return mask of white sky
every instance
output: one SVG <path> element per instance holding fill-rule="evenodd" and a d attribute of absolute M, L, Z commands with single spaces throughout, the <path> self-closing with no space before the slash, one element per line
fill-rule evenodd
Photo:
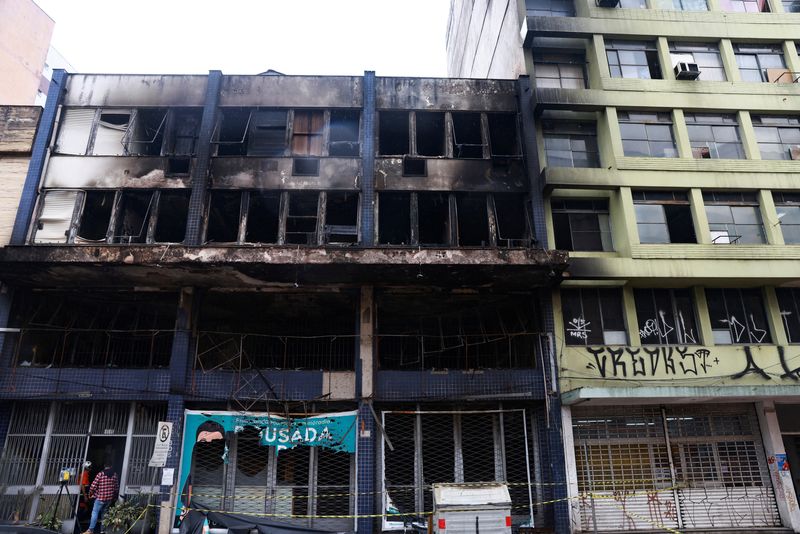
<path fill-rule="evenodd" d="M 56 22 L 52 44 L 80 73 L 205 73 L 215 68 L 229 74 L 255 74 L 271 69 L 290 75 L 361 75 L 366 70 L 374 70 L 378 76 L 446 76 L 445 40 L 449 0 L 127 0 L 34 0 Z"/>

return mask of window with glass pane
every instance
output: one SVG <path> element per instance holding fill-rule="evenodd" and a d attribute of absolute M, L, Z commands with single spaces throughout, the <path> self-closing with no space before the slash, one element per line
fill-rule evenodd
<path fill-rule="evenodd" d="M 552 199 L 551 202 L 556 248 L 571 251 L 613 251 L 610 227 L 608 203 L 607 199 L 588 200 L 578 199 Z"/>
<path fill-rule="evenodd" d="M 690 345 L 698 343 L 698 338 L 692 295 L 690 289 L 634 289 L 634 295 L 640 339 L 643 344 L 650 344 L 667 345 L 671 344 Z"/>
<path fill-rule="evenodd" d="M 726 75 L 717 43 L 681 43 L 670 43 L 670 53 L 673 66 L 680 62 L 694 63 L 697 64 L 700 71 L 699 79 L 705 81 L 726 81 Z"/>
<path fill-rule="evenodd" d="M 640 242 L 646 244 L 671 243 L 695 243 L 696 239 L 690 206 L 686 193 L 682 192 L 660 191 L 633 191 L 634 205 Z"/>
<path fill-rule="evenodd" d="M 744 159 L 745 155 L 739 134 L 738 122 L 735 114 L 710 114 L 684 113 L 694 159 Z"/>
<path fill-rule="evenodd" d="M 677 10 L 682 11 L 708 11 L 706 0 L 671 0 L 671 9 Z M 666 4 L 663 9 L 670 9 Z"/>
<path fill-rule="evenodd" d="M 585 53 L 553 53 L 545 51 L 535 51 L 534 56 L 534 72 L 537 87 L 582 89 L 587 87 L 585 79 Z"/>
<path fill-rule="evenodd" d="M 769 160 L 800 160 L 800 118 L 788 116 L 752 115 L 752 120 L 762 159 Z"/>
<path fill-rule="evenodd" d="M 782 0 L 782 4 L 785 12 L 790 13 L 800 13 L 800 0 Z"/>
<path fill-rule="evenodd" d="M 647 9 L 646 0 L 620 0 L 619 7 L 625 9 Z"/>
<path fill-rule="evenodd" d="M 707 288 L 706 294 L 714 339 L 715 344 L 747 344 L 770 343 L 771 338 L 761 291 L 760 289 L 717 289 Z"/>
<path fill-rule="evenodd" d="M 773 197 L 776 209 L 778 221 L 782 232 L 785 244 L 794 245 L 800 244 L 800 193 L 782 192 L 772 192 Z"/>
<path fill-rule="evenodd" d="M 778 300 L 781 319 L 786 335 L 790 343 L 800 343 L 800 291 L 796 288 L 777 288 L 776 292 Z"/>
<path fill-rule="evenodd" d="M 596 288 L 561 289 L 561 299 L 566 345 L 622 345 L 627 344 L 627 337 L 623 313 L 621 289 L 617 288 L 600 289 Z"/>
<path fill-rule="evenodd" d="M 782 47 L 778 45 L 734 44 L 734 51 L 738 67 L 743 81 L 760 82 L 774 81 L 786 68 L 783 56 Z"/>
<path fill-rule="evenodd" d="M 673 157 L 677 157 L 677 150 L 672 130 L 672 121 L 669 113 L 651 113 L 632 111 L 618 111 L 619 124 L 625 156 Z"/>
<path fill-rule="evenodd" d="M 766 0 L 721 0 L 720 4 L 723 11 L 732 12 L 745 12 L 750 13 L 769 12 L 769 7 Z"/>
<path fill-rule="evenodd" d="M 589 122 L 563 121 L 547 120 L 543 122 L 543 134 L 548 166 L 567 167 L 599 167 L 599 162 L 596 133 L 596 124 Z"/>
<path fill-rule="evenodd" d="M 606 50 L 611 77 L 618 78 L 661 79 L 662 75 L 655 42 L 614 40 L 608 39 L 606 43 Z"/>
<path fill-rule="evenodd" d="M 548 17 L 563 16 L 575 16 L 574 6 L 571 0 L 525 0 L 527 14 L 530 16 L 544 16 Z"/>
<path fill-rule="evenodd" d="M 759 207 L 754 193 L 703 192 L 705 208 L 709 224 L 711 241 L 716 244 L 757 244 L 766 243 Z"/>

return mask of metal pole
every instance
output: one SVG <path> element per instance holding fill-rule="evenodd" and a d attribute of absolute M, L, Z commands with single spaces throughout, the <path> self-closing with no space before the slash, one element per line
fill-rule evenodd
<path fill-rule="evenodd" d="M 598 531 L 594 498 L 593 493 L 594 489 L 593 484 L 593 480 L 591 468 L 589 464 L 588 451 L 587 447 L 584 443 L 583 447 L 585 467 L 589 484 L 590 490 L 590 499 L 592 511 L 593 533 L 597 534 Z"/>
<path fill-rule="evenodd" d="M 532 487 L 530 473 L 530 462 L 528 446 L 527 420 L 527 414 L 525 410 L 523 410 L 523 426 L 525 439 L 524 440 L 526 465 L 527 484 L 529 503 L 529 523 L 530 527 L 534 528 L 533 507 Z"/>

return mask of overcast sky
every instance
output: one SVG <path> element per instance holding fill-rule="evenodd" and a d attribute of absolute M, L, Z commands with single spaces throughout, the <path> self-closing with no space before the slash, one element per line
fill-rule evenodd
<path fill-rule="evenodd" d="M 446 76 L 445 40 L 449 0 L 127 0 L 34 0 L 56 22 L 52 45 L 81 73 L 206 73 L 214 68 L 229 74 L 254 74 L 271 69 L 287 74 L 360 75 L 366 70 L 374 70 L 378 76 Z"/>

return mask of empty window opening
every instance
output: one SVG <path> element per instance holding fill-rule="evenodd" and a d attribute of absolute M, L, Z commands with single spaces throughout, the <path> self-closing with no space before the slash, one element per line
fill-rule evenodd
<path fill-rule="evenodd" d="M 381 111 L 379 117 L 379 155 L 404 155 L 410 153 L 409 144 L 409 113 L 404 111 Z"/>
<path fill-rule="evenodd" d="M 247 154 L 247 136 L 251 120 L 251 110 L 247 109 L 234 109 L 223 109 L 221 113 L 221 118 L 217 127 L 217 135 L 216 139 L 217 149 L 217 155 L 222 156 L 242 156 Z"/>
<path fill-rule="evenodd" d="M 240 215 L 241 193 L 228 191 L 212 191 L 209 210 L 207 228 L 206 242 L 211 243 L 232 243 L 238 241 L 238 237 L 240 221 Z"/>
<path fill-rule="evenodd" d="M 348 193 L 328 192 L 326 196 L 325 225 L 324 237 L 326 243 L 337 244 L 351 244 L 358 242 L 358 229 L 357 225 L 358 217 L 359 197 L 357 193 Z"/>
<path fill-rule="evenodd" d="M 324 115 L 322 111 L 294 110 L 294 117 L 292 135 L 292 154 L 304 156 L 322 156 L 322 150 Z"/>
<path fill-rule="evenodd" d="M 123 141 L 130 121 L 131 113 L 126 110 L 118 110 L 116 111 L 109 111 L 101 113 L 100 118 L 95 135 L 93 154 L 98 155 L 124 155 Z"/>
<path fill-rule="evenodd" d="M 188 156 L 194 155 L 195 153 L 202 115 L 202 109 L 174 111 L 171 118 L 170 131 L 164 149 L 165 155 Z"/>
<path fill-rule="evenodd" d="M 421 245 L 448 245 L 450 241 L 449 199 L 447 194 L 439 193 L 418 193 L 419 241 Z"/>
<path fill-rule="evenodd" d="M 457 158 L 472 159 L 480 159 L 484 157 L 484 145 L 482 133 L 481 118 L 480 113 L 457 113 L 452 113 L 453 131 L 453 157 Z"/>
<path fill-rule="evenodd" d="M 292 174 L 298 176 L 319 176 L 320 159 L 316 158 L 293 158 L 293 165 Z"/>
<path fill-rule="evenodd" d="M 520 149 L 517 128 L 517 118 L 515 114 L 505 113 L 487 114 L 488 120 L 491 149 L 492 156 L 520 156 Z"/>
<path fill-rule="evenodd" d="M 182 191 L 161 191 L 158 204 L 158 211 L 154 234 L 154 241 L 161 243 L 180 243 L 184 241 L 188 215 L 188 207 L 190 195 L 190 190 L 184 190 Z"/>
<path fill-rule="evenodd" d="M 497 244 L 502 247 L 521 247 L 530 245 L 529 219 L 527 215 L 528 204 L 523 194 L 493 194 L 497 227 Z"/>
<path fill-rule="evenodd" d="M 16 366 L 86 367 L 121 367 L 138 368 L 168 366 L 177 305 L 175 294 L 162 293 L 100 292 L 33 292 L 19 291 L 15 296 L 9 325 L 20 330 L 15 335 L 13 344 L 17 355 Z"/>
<path fill-rule="evenodd" d="M 166 175 L 187 175 L 190 173 L 191 163 L 191 158 L 187 157 L 171 157 L 167 159 L 167 164 Z"/>
<path fill-rule="evenodd" d="M 359 111 L 355 110 L 331 110 L 330 115 L 329 150 L 329 156 L 350 157 L 358 157 L 360 152 L 359 133 Z"/>
<path fill-rule="evenodd" d="M 458 295 L 424 294 L 404 295 L 385 293 L 379 296 L 377 307 L 377 350 L 380 366 L 384 369 L 440 369 L 529 368 L 535 367 L 538 337 L 534 305 L 535 299 L 502 295 Z"/>
<path fill-rule="evenodd" d="M 686 192 L 670 191 L 633 191 L 633 197 L 640 242 L 645 244 L 656 243 L 696 243 L 696 239 L 690 205 Z"/>
<path fill-rule="evenodd" d="M 164 109 L 137 109 L 132 124 L 125 135 L 126 139 L 127 153 L 131 155 L 144 155 L 157 156 L 161 155 L 163 141 L 167 118 L 167 111 Z"/>
<path fill-rule="evenodd" d="M 77 234 L 77 239 L 89 241 L 105 241 L 107 237 L 108 228 L 114 203 L 115 195 L 115 191 L 87 191 L 85 194 L 85 199 Z"/>
<path fill-rule="evenodd" d="M 219 292 L 211 291 L 202 298 L 198 320 L 198 346 L 195 369 L 260 369 L 353 370 L 357 345 L 356 324 L 356 299 L 352 293 L 289 293 Z"/>
<path fill-rule="evenodd" d="M 149 218 L 152 212 L 153 192 L 147 191 L 123 190 L 119 198 L 116 221 L 112 243 L 146 243 Z"/>
<path fill-rule="evenodd" d="M 289 194 L 289 202 L 286 223 L 286 235 L 285 242 L 288 244 L 311 245 L 315 245 L 317 241 L 318 202 L 319 194 L 315 192 L 293 192 Z"/>
<path fill-rule="evenodd" d="M 461 194 L 456 196 L 458 223 L 458 242 L 459 246 L 467 247 L 469 246 L 486 247 L 490 246 L 490 239 L 488 219 L 487 201 L 485 195 L 481 195 Z"/>
<path fill-rule="evenodd" d="M 411 245 L 411 216 L 410 201 L 411 195 L 407 193 L 395 193 L 381 192 L 378 196 L 378 229 L 379 233 L 378 240 L 381 245 Z"/>
<path fill-rule="evenodd" d="M 259 243 L 278 243 L 278 237 L 280 214 L 280 193 L 276 192 L 258 191 L 252 191 L 249 195 L 249 204 L 247 220 L 246 237 L 246 242 Z"/>
<path fill-rule="evenodd" d="M 433 157 L 445 155 L 445 144 L 444 140 L 445 122 L 445 114 L 441 112 L 418 112 L 416 115 L 416 140 L 417 146 L 416 153 L 421 156 L 426 156 Z"/>
<path fill-rule="evenodd" d="M 403 160 L 403 176 L 423 177 L 427 176 L 427 163 L 425 159 L 408 157 L 404 157 Z"/>
<path fill-rule="evenodd" d="M 283 110 L 268 110 L 266 111 L 254 111 L 250 119 L 250 128 L 247 155 L 276 157 L 284 155 L 286 146 L 286 134 L 287 112 Z"/>

